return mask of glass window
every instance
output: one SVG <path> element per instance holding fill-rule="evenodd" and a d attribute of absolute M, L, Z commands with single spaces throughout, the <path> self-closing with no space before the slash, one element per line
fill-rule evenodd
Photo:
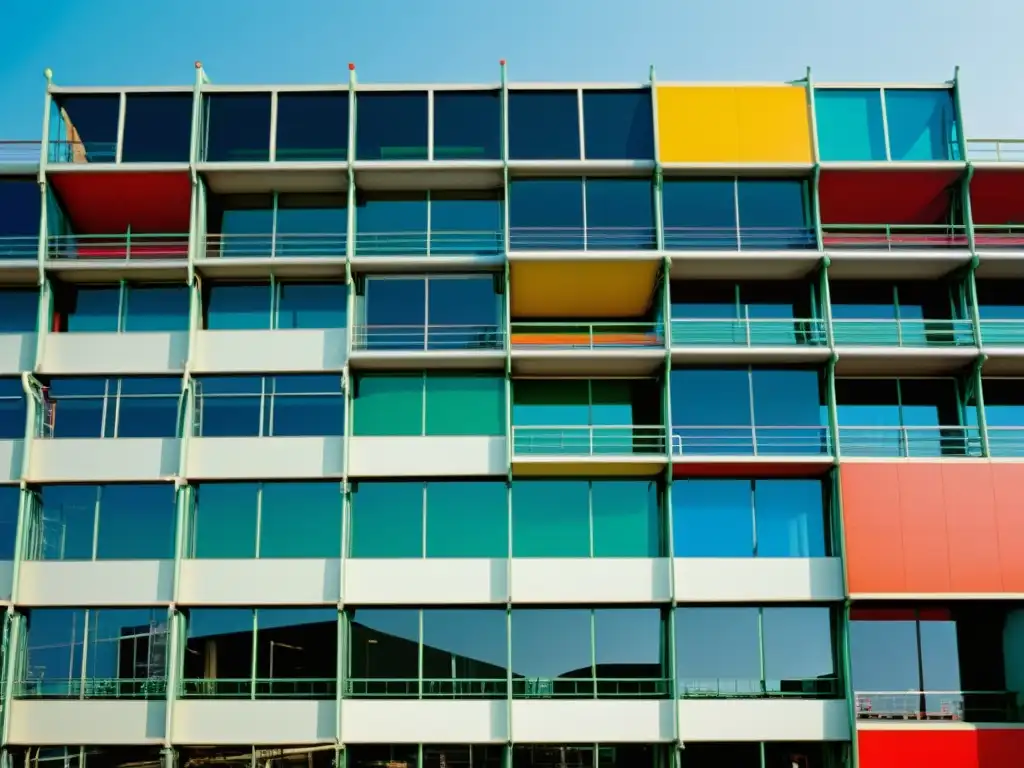
<path fill-rule="evenodd" d="M 366 325 L 365 338 L 361 340 L 366 348 L 389 351 L 406 350 L 423 350 L 425 345 L 425 323 L 427 295 L 426 280 L 421 277 L 382 277 L 366 279 L 364 300 Z"/>
<path fill-rule="evenodd" d="M 435 91 L 433 115 L 434 144 L 433 151 L 435 160 L 496 160 L 501 158 L 501 91 Z"/>
<path fill-rule="evenodd" d="M 593 553 L 594 557 L 657 557 L 661 555 L 661 518 L 658 488 L 656 483 L 647 481 L 594 481 L 592 485 Z"/>
<path fill-rule="evenodd" d="M 765 479 L 755 481 L 753 500 L 755 512 L 755 529 L 757 553 L 758 557 L 824 557 L 829 554 L 827 544 L 825 498 L 822 482 L 818 480 L 788 479 Z"/>
<path fill-rule="evenodd" d="M 590 250 L 625 250 L 650 249 L 655 247 L 653 202 L 651 182 L 645 179 L 600 179 L 588 178 L 585 183 L 586 199 L 586 247 Z"/>
<path fill-rule="evenodd" d="M 102 560 L 136 560 L 169 559 L 174 558 L 175 521 L 176 517 L 175 488 L 173 483 L 155 484 L 117 484 L 103 486 L 100 491 L 100 509 L 96 539 L 96 558 Z"/>
<path fill-rule="evenodd" d="M 191 543 L 191 556 L 197 558 L 252 558 L 256 556 L 259 483 L 201 483 L 195 491 L 195 509 L 192 520 Z"/>
<path fill-rule="evenodd" d="M 838 89 L 832 90 L 814 89 L 814 102 L 820 160 L 826 161 L 884 161 L 886 157 L 885 138 L 880 91 L 876 89 L 855 90 L 851 89 Z"/>
<path fill-rule="evenodd" d="M 424 422 L 424 382 L 421 374 L 407 375 L 378 375 L 370 374 L 357 377 L 354 382 L 353 411 L 353 434 L 357 436 L 419 436 L 423 434 Z"/>
<path fill-rule="evenodd" d="M 736 250 L 739 245 L 735 180 L 703 179 L 669 179 L 664 182 L 662 190 L 663 224 L 666 249 L 691 250 Z"/>
<path fill-rule="evenodd" d="M 177 437 L 182 383 L 181 378 L 148 378 L 138 377 L 121 379 L 117 408 L 116 436 L 124 438 L 166 438 Z"/>
<path fill-rule="evenodd" d="M 91 560 L 93 556 L 93 543 L 98 505 L 98 487 L 83 485 L 42 485 L 40 496 L 42 505 L 41 535 L 38 552 L 31 553 L 31 559 L 50 560 Z"/>
<path fill-rule="evenodd" d="M 510 182 L 509 196 L 510 202 L 510 247 L 519 250 L 582 250 L 584 245 L 583 183 L 581 179 L 518 179 Z"/>
<path fill-rule="evenodd" d="M 849 628 L 852 686 L 857 692 L 920 691 L 920 669 L 918 651 L 917 620 L 913 610 L 882 610 L 874 609 L 868 617 L 856 611 L 852 613 Z"/>
<path fill-rule="evenodd" d="M 220 196 L 210 193 L 207 216 L 206 257 L 245 258 L 263 258 L 272 256 L 275 248 L 274 227 L 274 198 L 272 194 L 243 194 Z"/>
<path fill-rule="evenodd" d="M 764 650 L 764 675 L 767 691 L 783 693 L 806 693 L 809 689 L 828 694 L 839 694 L 836 684 L 837 672 L 833 649 L 832 613 L 828 607 L 767 607 L 762 609 L 762 631 Z"/>
<path fill-rule="evenodd" d="M 506 613 L 501 609 L 427 609 L 422 611 L 422 675 L 426 692 L 432 691 L 428 681 L 437 683 L 453 680 L 506 680 L 508 660 L 508 638 Z"/>
<path fill-rule="evenodd" d="M 116 408 L 106 408 L 106 397 L 108 390 L 108 381 L 102 378 L 92 379 L 52 379 L 48 394 L 52 404 L 53 438 L 95 438 L 114 434 L 114 418 Z M 116 381 L 108 391 L 112 395 L 116 393 Z"/>
<path fill-rule="evenodd" d="M 665 670 L 662 663 L 664 642 L 666 637 L 660 608 L 602 608 L 594 610 L 594 630 L 595 677 L 618 679 L 626 678 L 657 679 L 665 677 Z M 598 696 L 607 693 L 614 695 L 619 687 L 617 681 L 598 688 Z"/>
<path fill-rule="evenodd" d="M 9 561 L 14 560 L 15 542 L 18 519 L 18 512 L 21 492 L 19 486 L 0 486 L 0 560 Z"/>
<path fill-rule="evenodd" d="M 268 283 L 260 284 L 216 284 L 208 287 L 206 299 L 205 328 L 209 330 L 237 330 L 266 329 L 270 328 L 270 322 L 272 293 Z"/>
<path fill-rule="evenodd" d="M 270 93 L 217 93 L 206 96 L 204 107 L 205 148 L 204 159 L 210 162 L 262 162 L 269 161 L 271 97 Z"/>
<path fill-rule="evenodd" d="M 419 482 L 359 482 L 354 487 L 351 502 L 350 556 L 356 558 L 423 558 L 424 534 L 424 484 Z"/>
<path fill-rule="evenodd" d="M 119 284 L 109 286 L 70 287 L 66 295 L 66 331 L 71 332 L 117 332 L 120 327 L 120 302 L 121 290 Z"/>
<path fill-rule="evenodd" d="M 567 688 L 567 692 L 586 693 L 585 682 L 594 678 L 591 642 L 591 611 L 583 609 L 513 609 L 511 617 L 511 651 L 513 676 L 554 680 L 560 678 L 577 679 L 582 690 Z"/>
<path fill-rule="evenodd" d="M 514 160 L 579 160 L 581 156 L 580 147 L 580 127 L 578 93 L 574 91 L 541 90 L 537 91 L 513 90 L 508 93 L 508 125 L 509 159 Z"/>
<path fill-rule="evenodd" d="M 737 184 L 737 203 L 740 231 L 740 248 L 750 250 L 778 250 L 808 248 L 816 248 L 816 239 L 807 222 L 806 183 L 799 179 L 738 179 Z"/>
<path fill-rule="evenodd" d="M 357 198 L 357 207 L 355 219 L 356 233 L 355 251 L 358 256 L 417 256 L 426 255 L 428 210 L 426 194 L 418 192 L 408 193 L 381 193 L 361 195 Z"/>
<path fill-rule="evenodd" d="M 347 305 L 347 286 L 342 283 L 317 282 L 313 283 L 286 282 L 278 284 L 277 327 L 281 329 L 338 329 L 346 327 Z"/>
<path fill-rule="evenodd" d="M 0 440 L 24 439 L 26 428 L 26 413 L 27 403 L 21 380 L 17 378 L 0 379 Z"/>
<path fill-rule="evenodd" d="M 751 396 L 758 454 L 828 453 L 827 432 L 823 424 L 825 414 L 822 377 L 818 371 L 803 369 L 753 369 L 750 374 Z"/>
<path fill-rule="evenodd" d="M 4 211 L 4 215 L 0 218 L 0 260 L 9 259 L 36 259 L 38 255 L 38 248 L 42 201 L 39 186 L 35 179 L 0 178 L 0 210 Z M 5 327 L 0 320 L 0 333 Z"/>
<path fill-rule="evenodd" d="M 411 609 L 360 609 L 352 611 L 348 677 L 358 686 L 358 681 L 380 680 L 385 681 L 408 680 L 416 681 L 419 676 L 420 634 L 420 611 Z M 375 688 L 369 685 L 366 690 L 374 692 Z"/>
<path fill-rule="evenodd" d="M 345 91 L 318 93 L 280 92 L 278 96 L 277 113 L 276 161 L 345 161 L 347 157 L 349 118 L 349 94 Z"/>
<path fill-rule="evenodd" d="M 750 372 L 745 369 L 674 369 L 670 375 L 670 389 L 673 442 L 675 452 L 695 454 L 745 454 L 753 452 L 753 443 L 750 383 Z M 716 393 L 714 398 L 707 397 L 710 392 Z"/>
<path fill-rule="evenodd" d="M 121 161 L 126 162 L 189 162 L 192 125 L 193 93 L 153 94 L 129 93 L 125 96 L 124 130 Z"/>
<path fill-rule="evenodd" d="M 674 481 L 671 485 L 673 525 L 673 554 L 677 557 L 750 557 L 754 555 L 754 519 L 751 481 L 745 480 L 689 479 Z"/>
<path fill-rule="evenodd" d="M 357 92 L 357 160 L 382 160 L 403 161 L 427 159 L 428 133 L 428 96 L 426 92 Z"/>
<path fill-rule="evenodd" d="M 586 160 L 653 160 L 653 114 L 649 89 L 635 91 L 625 90 L 583 90 L 585 153 Z"/>
<path fill-rule="evenodd" d="M 290 375 L 273 377 L 273 396 L 269 434 L 276 437 L 287 436 L 340 436 L 344 434 L 344 392 L 341 377 L 336 375 Z"/>
<path fill-rule="evenodd" d="M 50 120 L 50 131 L 51 161 L 58 162 L 93 163 L 113 163 L 116 159 L 120 105 L 120 96 L 116 94 L 87 94 L 55 97 Z"/>
<path fill-rule="evenodd" d="M 687 607 L 675 609 L 676 629 L 675 641 L 676 669 L 681 693 L 685 696 L 707 696 L 756 695 L 761 693 L 761 655 L 758 608 L 746 607 Z"/>
<path fill-rule="evenodd" d="M 0 314 L 0 333 L 31 333 L 36 331 L 38 319 L 39 292 L 35 289 L 24 290 L 20 289 L 0 289 L 0 305 L 5 309 Z"/>
<path fill-rule="evenodd" d="M 504 226 L 503 199 L 492 192 L 466 193 L 457 193 L 438 191 L 430 194 L 430 253 L 434 255 L 491 256 L 503 254 L 504 246 L 503 238 Z"/>
<path fill-rule="evenodd" d="M 188 286 L 140 285 L 128 285 L 126 289 L 126 308 L 124 326 L 125 331 L 187 331 L 189 327 L 189 311 L 190 299 Z"/>
<path fill-rule="evenodd" d="M 551 380 L 538 380 L 525 379 L 515 381 L 512 389 L 513 399 L 513 423 L 517 426 L 587 426 L 591 424 L 590 403 L 590 382 L 581 379 Z"/>
<path fill-rule="evenodd" d="M 495 277 L 486 275 L 478 277 L 453 279 L 432 277 L 427 281 L 427 298 L 428 347 L 432 349 L 476 349 L 500 346 L 497 340 L 500 303 L 495 290 Z"/>
<path fill-rule="evenodd" d="M 447 375 L 431 373 L 426 378 L 425 434 L 438 436 L 471 435 L 505 435 L 505 381 L 503 377 L 490 376 Z"/>
<path fill-rule="evenodd" d="M 512 557 L 591 557 L 590 487 L 588 481 L 567 481 L 525 480 L 512 483 Z"/>
<path fill-rule="evenodd" d="M 426 557 L 485 558 L 508 558 L 508 499 L 506 483 L 491 481 L 453 481 L 449 482 L 431 482 L 427 484 L 426 528 Z"/>
<path fill-rule="evenodd" d="M 890 154 L 892 161 L 934 161 L 961 160 L 961 153 L 957 136 L 956 115 L 952 90 L 915 90 L 886 89 L 884 95 Z"/>
<path fill-rule="evenodd" d="M 197 436 L 208 437 L 255 437 L 261 435 L 263 422 L 262 397 L 265 383 L 261 377 L 231 376 L 203 377 L 195 379 L 197 417 Z"/>
<path fill-rule="evenodd" d="M 341 542 L 342 497 L 339 482 L 271 482 L 263 484 L 260 509 L 259 558 L 340 558 Z"/>
<path fill-rule="evenodd" d="M 345 194 L 286 194 L 278 194 L 274 236 L 274 255 L 280 257 L 345 257 L 348 225 L 347 198 Z"/>

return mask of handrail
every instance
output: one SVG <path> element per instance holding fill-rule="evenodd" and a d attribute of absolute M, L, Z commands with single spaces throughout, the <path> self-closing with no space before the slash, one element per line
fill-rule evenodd
<path fill-rule="evenodd" d="M 39 239 L 37 235 L 18 236 L 12 235 L 0 236 L 0 260 L 12 260 L 19 259 L 34 260 L 38 259 Z M 0 163 L 4 162 L 0 158 Z"/>
<path fill-rule="evenodd" d="M 347 234 L 343 233 L 279 233 L 253 233 L 219 234 L 208 234 L 205 239 L 206 245 L 203 257 L 208 258 L 281 258 L 330 257 L 345 258 Z"/>
<path fill-rule="evenodd" d="M 966 141 L 971 161 L 1024 162 L 1024 139 L 968 138 Z"/>
<path fill-rule="evenodd" d="M 666 677 L 646 678 L 617 678 L 591 677 L 571 678 L 515 677 L 512 681 L 512 698 L 668 698 L 671 693 L 671 679 Z"/>
<path fill-rule="evenodd" d="M 498 256 L 504 254 L 504 234 L 499 230 L 441 230 L 433 229 L 429 231 L 381 232 L 356 231 L 354 235 L 355 257 L 478 256 Z"/>
<path fill-rule="evenodd" d="M 829 223 L 822 225 L 823 246 L 827 249 L 844 249 L 897 250 L 908 248 L 968 248 L 968 240 L 965 225 L 936 224 L 855 224 Z"/>
<path fill-rule="evenodd" d="M 927 720 L 958 721 L 972 723 L 1015 723 L 1024 722 L 1024 708 L 1017 702 L 1017 692 L 1005 691 L 855 691 L 855 709 L 858 720 Z"/>
<path fill-rule="evenodd" d="M 1024 223 L 988 224 L 980 224 L 973 224 L 975 243 L 976 247 L 993 248 L 1024 249 Z M 1020 158 L 1024 162 L 1024 153 Z"/>
<path fill-rule="evenodd" d="M 765 346 L 827 346 L 826 330 L 824 320 L 816 318 L 787 318 L 783 319 L 755 318 L 684 318 L 671 319 L 672 346 L 742 346 L 746 347 Z"/>
<path fill-rule="evenodd" d="M 871 319 L 837 318 L 833 317 L 832 321 L 835 346 L 842 346 L 953 347 L 976 346 L 972 322 L 968 319 L 921 319 L 913 318 Z"/>
<path fill-rule="evenodd" d="M 771 250 L 804 250 L 817 248 L 817 240 L 814 228 L 809 226 L 791 227 L 678 227 L 665 225 L 664 230 L 664 250 L 744 250 L 748 251 Z"/>
<path fill-rule="evenodd" d="M 517 677 L 511 679 L 511 696 L 515 698 L 663 698 L 670 696 L 671 684 L 670 678 L 571 678 Z M 348 678 L 345 683 L 344 698 L 506 698 L 508 694 L 508 680 L 504 678 L 463 678 L 420 679 Z"/>
<path fill-rule="evenodd" d="M 515 250 L 654 250 L 656 246 L 656 232 L 654 227 L 602 227 L 511 227 L 510 232 L 510 249 Z"/>
<path fill-rule="evenodd" d="M 49 144 L 48 161 L 52 163 L 115 163 L 117 158 L 117 142 L 106 142 L 71 140 L 51 140 Z"/>
<path fill-rule="evenodd" d="M 163 698 L 166 693 L 166 680 L 162 678 L 104 678 L 94 677 L 58 678 L 31 677 L 15 682 L 14 696 L 20 698 L 50 698 L 69 699 L 126 698 L 138 699 Z"/>
<path fill-rule="evenodd" d="M 393 679 L 375 678 L 346 678 L 344 692 L 345 698 L 474 698 L 478 699 L 507 697 L 507 680 L 503 678 L 443 678 L 437 679 L 397 678 Z"/>
<path fill-rule="evenodd" d="M 804 679 L 780 680 L 729 678 L 684 678 L 679 681 L 679 698 L 835 698 L 841 694 L 838 677 L 819 677 Z"/>
<path fill-rule="evenodd" d="M 584 350 L 619 348 L 665 348 L 661 324 L 649 322 L 607 322 L 585 323 L 561 322 L 511 322 L 510 342 L 513 349 Z"/>
<path fill-rule="evenodd" d="M 812 425 L 798 426 L 718 426 L 714 425 L 700 426 L 683 425 L 671 427 L 671 446 L 673 456 L 729 455 L 752 456 L 764 455 L 777 456 L 827 456 L 832 454 L 829 427 Z"/>
<path fill-rule="evenodd" d="M 664 454 L 665 449 L 665 428 L 661 425 L 601 425 L 587 426 L 527 425 L 517 426 L 513 425 L 512 430 L 513 455 L 530 456 L 557 455 L 588 456 Z"/>
<path fill-rule="evenodd" d="M 17 165 L 25 164 L 29 165 L 39 163 L 42 142 L 34 140 L 0 140 L 0 165 L 8 164 Z"/>
<path fill-rule="evenodd" d="M 96 259 L 115 259 L 134 260 L 165 259 L 186 260 L 188 253 L 188 233 L 130 233 L 122 234 L 51 235 L 47 239 L 47 253 L 49 258 L 62 260 L 71 259 L 87 260 Z"/>
<path fill-rule="evenodd" d="M 1024 426 L 995 426 L 989 425 L 987 429 L 988 446 L 991 457 L 999 458 L 1015 458 L 1024 456 Z"/>
<path fill-rule="evenodd" d="M 908 458 L 954 456 L 980 457 L 982 453 L 981 438 L 978 428 L 969 426 L 840 426 L 838 432 L 839 445 L 842 455 L 857 457 L 899 457 Z"/>
<path fill-rule="evenodd" d="M 383 352 L 430 351 L 472 351 L 504 349 L 504 333 L 498 324 L 468 325 L 355 325 L 352 331 L 353 350 Z"/>
<path fill-rule="evenodd" d="M 216 678 L 212 679 L 198 678 L 181 679 L 179 696 L 191 698 L 334 698 L 337 682 L 335 678 Z"/>

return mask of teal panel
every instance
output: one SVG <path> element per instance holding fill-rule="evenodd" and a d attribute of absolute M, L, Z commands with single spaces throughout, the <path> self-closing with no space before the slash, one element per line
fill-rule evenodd
<path fill-rule="evenodd" d="M 882 115 L 881 92 L 877 89 L 854 90 L 850 89 L 815 89 L 814 98 L 818 140 L 819 158 L 823 161 L 886 161 L 884 125 Z"/>
<path fill-rule="evenodd" d="M 512 486 L 513 557 L 589 557 L 591 552 L 590 539 L 589 484 L 585 481 L 516 481 Z"/>
<path fill-rule="evenodd" d="M 503 435 L 505 430 L 505 378 L 493 376 L 463 376 L 429 375 L 426 379 L 426 434 L 435 436 L 456 435 Z"/>
<path fill-rule="evenodd" d="M 259 487 L 258 483 L 203 483 L 197 490 L 195 513 L 193 519 L 192 542 L 192 558 L 252 558 L 256 556 L 256 540 Z"/>
<path fill-rule="evenodd" d="M 513 424 L 517 426 L 586 426 L 590 424 L 589 383 L 585 380 L 522 380 L 513 382 Z"/>
<path fill-rule="evenodd" d="M 259 558 L 338 558 L 341 553 L 341 534 L 342 500 L 339 482 L 264 483 L 261 504 Z"/>
<path fill-rule="evenodd" d="M 353 409 L 353 434 L 357 436 L 419 436 L 423 434 L 423 378 L 421 374 L 409 375 L 365 375 L 357 379 Z"/>
<path fill-rule="evenodd" d="M 386 482 L 374 483 L 358 483 L 352 495 L 351 514 L 351 558 L 418 558 L 423 556 L 423 484 L 419 482 Z"/>
<path fill-rule="evenodd" d="M 427 484 L 426 539 L 426 556 L 444 558 L 506 558 L 508 554 L 508 496 L 505 482 L 431 482 Z"/>
<path fill-rule="evenodd" d="M 663 553 L 660 544 L 661 520 L 657 484 L 645 481 L 594 481 L 592 490 L 594 557 L 657 557 Z"/>
<path fill-rule="evenodd" d="M 886 115 L 891 159 L 903 161 L 933 161 L 960 160 L 962 156 L 957 135 L 956 114 L 952 90 L 885 90 Z"/>

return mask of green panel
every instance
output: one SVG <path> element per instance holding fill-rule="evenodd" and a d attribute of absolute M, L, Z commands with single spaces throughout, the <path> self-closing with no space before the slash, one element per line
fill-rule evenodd
<path fill-rule="evenodd" d="M 423 556 L 423 484 L 419 482 L 370 482 L 357 484 L 352 495 L 351 514 L 351 558 L 418 558 Z"/>
<path fill-rule="evenodd" d="M 342 510 L 340 486 L 337 482 L 264 483 L 261 503 L 259 558 L 338 558 L 341 553 L 341 522 Z"/>
<path fill-rule="evenodd" d="M 192 558 L 252 558 L 256 556 L 256 539 L 259 487 L 257 483 L 203 483 L 197 490 L 195 513 L 193 519 L 192 546 Z"/>
<path fill-rule="evenodd" d="M 423 378 L 421 374 L 408 375 L 365 375 L 357 379 L 353 409 L 353 434 L 357 436 L 419 436 L 423 434 Z"/>
<path fill-rule="evenodd" d="M 589 382 L 585 380 L 523 380 L 513 382 L 513 423 L 517 426 L 588 426 L 590 422 L 590 405 Z"/>
<path fill-rule="evenodd" d="M 493 482 L 432 482 L 427 484 L 426 557 L 469 558 L 504 558 L 508 556 L 508 509 L 506 483 Z"/>
<path fill-rule="evenodd" d="M 505 422 L 505 383 L 503 377 L 428 375 L 426 379 L 426 434 L 438 436 L 451 435 L 503 435 Z"/>
<path fill-rule="evenodd" d="M 590 557 L 589 484 L 585 481 L 517 481 L 512 484 L 513 557 Z"/>
<path fill-rule="evenodd" d="M 658 557 L 663 552 L 660 543 L 660 515 L 657 483 L 644 481 L 594 481 L 592 491 L 594 557 Z"/>

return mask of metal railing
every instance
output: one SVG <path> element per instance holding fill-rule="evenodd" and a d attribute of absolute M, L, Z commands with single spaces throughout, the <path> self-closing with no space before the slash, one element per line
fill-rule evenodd
<path fill-rule="evenodd" d="M 76 699 L 117 698 L 146 699 L 164 698 L 166 692 L 166 680 L 159 678 L 79 678 L 32 678 L 16 681 L 14 695 L 20 698 Z"/>
<path fill-rule="evenodd" d="M 1020 162 L 1024 162 L 1024 139 L 994 139 L 980 138 L 966 140 L 969 158 L 973 161 Z"/>
<path fill-rule="evenodd" d="M 990 346 L 1024 346 L 1024 319 L 1019 320 L 1011 319 L 981 319 L 979 323 L 980 327 L 981 343 Z"/>
<path fill-rule="evenodd" d="M 33 260 L 38 258 L 38 251 L 39 237 L 34 235 L 26 236 L 0 236 L 0 260 Z"/>
<path fill-rule="evenodd" d="M 333 698 L 336 693 L 337 680 L 330 678 L 314 678 L 300 679 L 296 678 L 254 679 L 201 679 L 191 678 L 182 680 L 179 691 L 180 697 L 195 698 L 291 698 L 312 699 Z"/>
<path fill-rule="evenodd" d="M 506 678 L 494 679 L 471 678 L 451 679 L 413 679 L 350 678 L 345 681 L 344 696 L 348 698 L 454 698 L 489 699 L 506 698 L 508 686 Z"/>
<path fill-rule="evenodd" d="M 1015 249 L 1024 249 L 1024 224 L 974 224 L 974 239 L 976 248 Z"/>
<path fill-rule="evenodd" d="M 998 458 L 1013 458 L 1024 457 L 1024 426 L 994 426 L 988 425 L 987 430 L 988 448 L 990 456 Z"/>
<path fill-rule="evenodd" d="M 206 258 L 281 258 L 346 257 L 346 233 L 268 233 L 266 234 L 207 234 L 204 253 Z"/>
<path fill-rule="evenodd" d="M 1018 700 L 1018 693 L 1003 691 L 916 691 L 894 692 L 859 692 L 855 692 L 855 710 L 857 719 L 902 721 L 913 720 L 938 721 L 955 721 L 971 723 L 1024 723 L 1024 708 Z"/>
<path fill-rule="evenodd" d="M 510 249 L 515 250 L 591 250 L 596 251 L 639 250 L 652 250 L 656 248 L 656 231 L 654 227 L 515 227 L 510 230 Z"/>
<path fill-rule="evenodd" d="M 47 244 L 48 257 L 54 259 L 100 260 L 105 259 L 132 260 L 170 259 L 185 260 L 188 255 L 188 234 L 140 234 L 130 233 L 111 235 L 52 235 L 48 237 Z"/>
<path fill-rule="evenodd" d="M 504 237 L 501 231 L 482 230 L 478 231 L 433 230 L 429 232 L 360 232 L 356 227 L 354 255 L 364 257 L 469 256 L 499 256 L 504 254 Z"/>
<path fill-rule="evenodd" d="M 755 426 L 673 426 L 671 430 L 671 444 L 673 456 L 684 456 L 734 455 L 739 456 L 827 456 L 832 454 L 830 432 L 827 426 Z"/>
<path fill-rule="evenodd" d="M 824 321 L 820 319 L 768 319 L 744 317 L 730 319 L 673 318 L 671 322 L 671 337 L 673 346 L 730 346 L 753 347 L 776 346 L 826 346 L 827 338 Z"/>
<path fill-rule="evenodd" d="M 817 240 L 814 229 L 809 227 L 681 227 L 665 226 L 664 231 L 664 249 L 669 250 L 744 250 L 748 251 L 779 250 L 804 250 L 817 248 Z"/>
<path fill-rule="evenodd" d="M 0 142 L 0 165 L 34 165 L 39 163 L 42 142 L 26 140 L 5 140 Z"/>
<path fill-rule="evenodd" d="M 48 161 L 52 163 L 115 163 L 117 158 L 117 142 L 74 141 L 70 140 L 55 140 L 48 143 Z"/>
<path fill-rule="evenodd" d="M 353 326 L 353 349 L 361 351 L 395 352 L 406 351 L 472 351 L 504 349 L 502 328 L 496 324 L 483 325 L 421 325 Z"/>
<path fill-rule="evenodd" d="M 512 680 L 512 698 L 663 698 L 671 695 L 671 680 L 667 678 L 547 678 L 517 677 Z"/>
<path fill-rule="evenodd" d="M 965 226 L 959 225 L 876 224 L 822 224 L 823 245 L 825 249 L 854 250 L 858 249 L 873 250 L 928 249 L 939 248 L 968 248 L 968 240 Z"/>
<path fill-rule="evenodd" d="M 547 322 L 512 322 L 511 326 L 510 339 L 511 346 L 516 349 L 582 350 L 636 348 L 663 348 L 664 342 L 661 324 L 646 322 L 603 322 L 597 323 Z"/>
<path fill-rule="evenodd" d="M 688 678 L 680 679 L 678 689 L 680 698 L 834 698 L 841 695 L 840 684 L 837 677 L 823 677 L 819 678 L 788 680 L 772 680 L 717 678 Z"/>
<path fill-rule="evenodd" d="M 835 345 L 864 346 L 929 347 L 963 347 L 976 345 L 972 322 L 968 320 L 920 319 L 859 319 L 833 318 L 833 336 Z"/>
<path fill-rule="evenodd" d="M 843 456 L 868 457 L 934 458 L 951 456 L 978 457 L 982 455 L 981 435 L 978 427 L 950 426 L 922 427 L 912 426 L 878 427 L 870 426 L 839 426 L 838 435 L 840 451 Z"/>
<path fill-rule="evenodd" d="M 665 454 L 665 427 L 658 425 L 595 426 L 525 426 L 512 426 L 513 453 L 520 456 L 612 456 Z"/>

